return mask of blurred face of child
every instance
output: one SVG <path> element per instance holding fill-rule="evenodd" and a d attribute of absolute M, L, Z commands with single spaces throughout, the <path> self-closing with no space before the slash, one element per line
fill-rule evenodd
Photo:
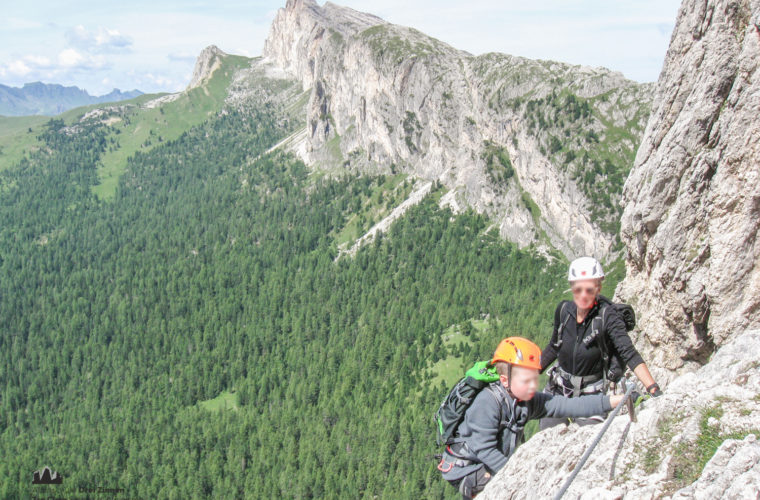
<path fill-rule="evenodd" d="M 533 398 L 538 388 L 539 380 L 539 370 L 517 366 L 513 366 L 511 370 L 511 380 L 501 374 L 500 379 L 502 384 L 507 390 L 511 391 L 512 395 L 519 400 L 527 401 Z"/>

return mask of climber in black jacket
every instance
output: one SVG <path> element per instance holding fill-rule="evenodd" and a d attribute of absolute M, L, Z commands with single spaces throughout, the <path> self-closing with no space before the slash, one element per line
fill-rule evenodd
<path fill-rule="evenodd" d="M 545 371 L 556 359 L 559 363 L 548 372 L 549 379 L 543 392 L 570 397 L 607 392 L 607 380 L 616 381 L 625 370 L 625 366 L 619 366 L 620 362 L 628 366 L 640 380 L 651 396 L 659 396 L 661 392 L 629 336 L 622 317 L 609 300 L 600 295 L 601 285 L 604 275 L 601 264 L 591 257 L 582 257 L 572 262 L 568 276 L 573 294 L 573 301 L 561 301 L 555 312 L 553 336 L 541 354 L 541 372 Z M 601 339 L 595 339 L 592 324 L 603 310 L 605 315 L 601 322 L 602 328 L 597 334 L 605 337 Z M 544 429 L 567 421 L 567 419 L 546 418 L 541 420 L 540 427 Z M 600 415 L 586 419 L 575 419 L 582 425 L 603 421 L 604 417 Z M 602 347 L 606 343 L 610 362 L 606 374 Z"/>

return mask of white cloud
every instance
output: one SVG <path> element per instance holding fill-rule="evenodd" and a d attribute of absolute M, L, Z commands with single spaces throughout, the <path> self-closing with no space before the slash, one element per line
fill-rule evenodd
<path fill-rule="evenodd" d="M 82 25 L 78 25 L 66 32 L 66 39 L 70 45 L 86 52 L 122 52 L 129 51 L 133 43 L 132 38 L 121 33 L 118 30 L 99 27 L 94 31 L 89 31 Z"/>
<path fill-rule="evenodd" d="M 13 60 L 6 64 L 0 65 L 0 75 L 4 76 L 8 74 L 17 77 L 24 77 L 35 74 L 42 71 L 51 69 L 53 65 L 51 61 L 48 57 L 36 55 L 26 55 L 26 56 Z"/>
<path fill-rule="evenodd" d="M 31 72 L 32 70 L 24 61 L 20 60 L 16 60 L 8 64 L 6 68 L 8 72 L 14 75 L 21 76 L 25 76 Z"/>
<path fill-rule="evenodd" d="M 0 77 L 10 77 L 12 81 L 8 83 L 19 85 L 29 81 L 61 78 L 67 81 L 71 80 L 74 75 L 93 71 L 108 68 L 110 64 L 101 56 L 94 56 L 87 54 L 83 54 L 74 49 L 69 48 L 60 51 L 55 59 L 40 55 L 30 54 L 15 59 L 5 64 L 0 64 Z"/>
<path fill-rule="evenodd" d="M 36 66 L 40 68 L 49 68 L 51 65 L 51 61 L 48 57 L 42 56 L 32 55 L 28 55 L 30 56 L 26 56 L 26 61 L 27 60 Z"/>
<path fill-rule="evenodd" d="M 58 65 L 64 69 L 79 69 L 83 70 L 100 69 L 108 66 L 106 60 L 101 56 L 92 56 L 88 54 L 83 54 L 74 49 L 69 48 L 62 51 L 58 54 Z"/>
<path fill-rule="evenodd" d="M 80 53 L 73 49 L 65 49 L 59 53 L 58 58 L 59 64 L 63 67 L 75 67 L 80 65 L 86 60 Z"/>

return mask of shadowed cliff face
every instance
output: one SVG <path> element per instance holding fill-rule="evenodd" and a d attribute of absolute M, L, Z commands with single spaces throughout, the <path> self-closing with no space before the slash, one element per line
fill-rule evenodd
<path fill-rule="evenodd" d="M 619 297 L 636 305 L 640 320 L 639 344 L 648 360 L 668 370 L 680 370 L 706 362 L 710 354 L 739 331 L 760 325 L 760 246 L 757 241 L 760 207 L 760 75 L 756 69 L 760 58 L 760 1 L 703 0 L 683 2 L 657 88 L 653 110 L 633 169 L 625 185 L 622 238 L 626 246 L 627 277 L 618 290 Z"/>
<path fill-rule="evenodd" d="M 476 57 L 409 28 L 393 25 L 371 15 L 327 3 L 321 7 L 314 1 L 294 0 L 278 11 L 264 49 L 264 57 L 300 80 L 311 93 L 303 139 L 297 146 L 307 163 L 324 170 L 401 171 L 428 181 L 439 180 L 450 190 L 442 201 L 457 210 L 470 206 L 493 217 L 502 235 L 524 246 L 531 243 L 557 248 L 572 258 L 578 254 L 608 255 L 615 245 L 623 180 L 628 172 L 648 114 L 650 87 L 626 80 L 619 73 L 546 61 L 534 61 L 502 54 L 486 54 Z"/>

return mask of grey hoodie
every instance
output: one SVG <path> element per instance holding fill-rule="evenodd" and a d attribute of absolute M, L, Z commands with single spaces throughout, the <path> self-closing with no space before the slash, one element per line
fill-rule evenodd
<path fill-rule="evenodd" d="M 524 427 L 528 420 L 550 417 L 586 417 L 601 414 L 612 409 L 609 396 L 600 394 L 570 398 L 539 392 L 530 400 L 518 402 L 512 398 L 500 382 L 496 381 L 490 384 L 478 393 L 470 407 L 466 411 L 464 419 L 457 429 L 456 436 L 457 445 L 451 445 L 458 452 L 455 458 L 448 451 L 444 453 L 444 459 L 453 464 L 457 457 L 475 462 L 464 466 L 455 466 L 442 474 L 445 480 L 457 480 L 475 471 L 483 464 L 492 475 L 502 468 L 522 440 Z"/>

